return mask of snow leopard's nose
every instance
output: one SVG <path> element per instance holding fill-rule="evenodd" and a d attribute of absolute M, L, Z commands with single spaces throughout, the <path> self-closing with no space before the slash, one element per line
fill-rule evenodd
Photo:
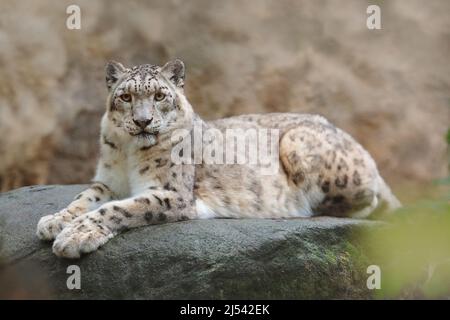
<path fill-rule="evenodd" d="M 153 118 L 149 118 L 151 119 L 133 119 L 133 122 L 142 129 L 144 129 L 152 122 Z"/>

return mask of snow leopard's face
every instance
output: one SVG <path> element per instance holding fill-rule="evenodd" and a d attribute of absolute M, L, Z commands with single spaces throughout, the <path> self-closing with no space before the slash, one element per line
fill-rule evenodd
<path fill-rule="evenodd" d="M 115 126 L 122 129 L 128 134 L 139 139 L 150 140 L 155 140 L 157 136 L 175 129 L 184 115 L 178 95 L 182 90 L 184 83 L 184 65 L 182 61 L 176 60 L 168 63 L 162 67 L 148 64 L 127 68 L 116 62 L 109 62 L 106 67 L 106 82 L 109 90 L 108 105 L 108 116 Z"/>

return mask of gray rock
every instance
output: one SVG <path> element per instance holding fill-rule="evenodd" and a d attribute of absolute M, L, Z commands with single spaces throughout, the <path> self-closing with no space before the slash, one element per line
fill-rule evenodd
<path fill-rule="evenodd" d="M 366 287 L 368 258 L 364 254 L 358 235 L 372 226 L 374 222 L 323 217 L 310 219 L 274 220 L 250 219 L 240 220 L 226 219 L 190 221 L 138 228 L 117 236 L 99 250 L 78 260 L 66 260 L 58 258 L 51 253 L 51 244 L 39 241 L 35 235 L 35 228 L 40 216 L 56 212 L 65 206 L 85 186 L 81 185 L 65 186 L 39 186 L 27 187 L 0 194 L 0 298 L 48 298 L 77 299 L 81 298 L 116 299 L 300 299 L 325 298 L 369 298 L 371 293 Z M 71 290 L 67 289 L 67 267 L 74 264 L 81 268 L 81 290 Z"/>

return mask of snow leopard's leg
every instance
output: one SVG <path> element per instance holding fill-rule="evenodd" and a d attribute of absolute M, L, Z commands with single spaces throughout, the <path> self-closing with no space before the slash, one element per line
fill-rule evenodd
<path fill-rule="evenodd" d="M 83 253 L 94 251 L 123 230 L 151 224 L 158 224 L 191 219 L 195 218 L 196 214 L 193 205 L 194 204 L 192 196 L 175 191 L 160 188 L 162 189 L 151 189 L 134 197 L 117 201 L 112 201 L 103 205 L 99 209 L 90 212 L 77 218 L 69 225 L 57 236 L 53 245 L 53 252 L 59 256 L 69 258 L 77 258 Z"/>
<path fill-rule="evenodd" d="M 37 231 L 36 233 L 39 238 L 43 240 L 52 240 L 72 221 L 76 218 L 86 213 L 99 207 L 104 203 L 113 199 L 114 195 L 108 186 L 100 182 L 94 182 L 89 188 L 78 194 L 68 206 L 55 214 L 45 216 L 40 219 L 37 226 Z"/>

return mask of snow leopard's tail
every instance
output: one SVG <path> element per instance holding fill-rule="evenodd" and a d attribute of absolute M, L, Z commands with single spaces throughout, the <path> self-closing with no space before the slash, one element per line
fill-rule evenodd
<path fill-rule="evenodd" d="M 379 208 L 382 208 L 383 211 L 389 211 L 387 212 L 393 211 L 403 206 L 402 205 L 402 204 L 392 192 L 390 188 L 381 176 L 379 176 L 379 192 L 378 197 L 379 203 Z"/>

